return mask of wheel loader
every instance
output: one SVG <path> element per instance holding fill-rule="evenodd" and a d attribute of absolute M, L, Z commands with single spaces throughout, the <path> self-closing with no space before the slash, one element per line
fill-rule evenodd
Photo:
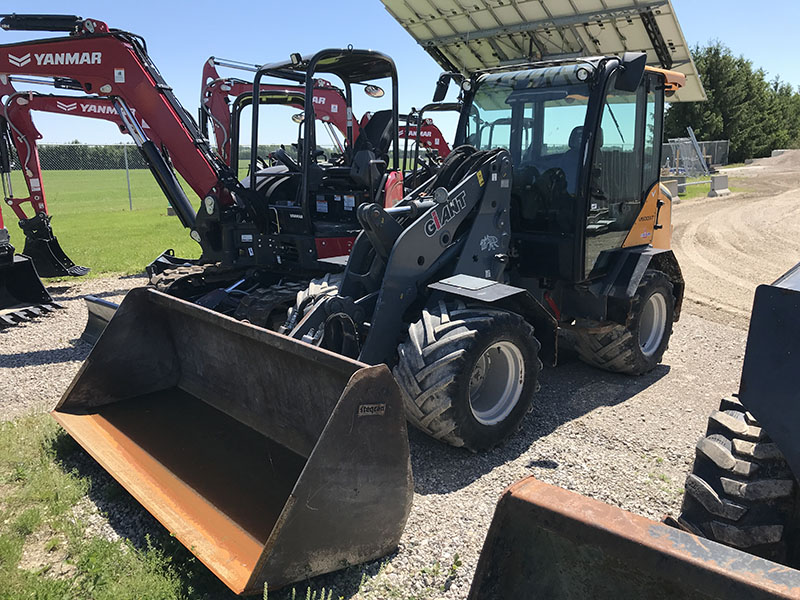
<path fill-rule="evenodd" d="M 484 600 L 527 596 L 554 598 L 661 598 L 671 600 L 690 598 L 745 598 L 784 599 L 800 597 L 800 511 L 798 477 L 800 470 L 800 447 L 797 442 L 798 405 L 793 376 L 798 367 L 798 341 L 800 337 L 800 263 L 772 283 L 756 289 L 738 393 L 724 399 L 709 418 L 707 432 L 697 443 L 695 461 L 685 483 L 681 516 L 657 523 L 592 499 L 528 478 L 512 485 L 501 496 L 478 563 L 469 598 Z"/>
<path fill-rule="evenodd" d="M 669 246 L 671 198 L 658 181 L 664 94 L 682 84 L 680 74 L 644 67 L 643 54 L 540 63 L 478 73 L 461 84 L 463 102 L 456 146 L 436 174 L 392 206 L 382 201 L 387 187 L 380 185 L 375 201 L 352 205 L 360 230 L 349 256 L 331 260 L 332 272 L 299 291 L 279 334 L 150 288 L 129 293 L 52 414 L 67 431 L 190 549 L 236 592 L 254 592 L 265 580 L 271 588 L 388 552 L 399 539 L 412 497 L 405 420 L 444 442 L 476 451 L 500 444 L 517 430 L 532 404 L 542 363 L 555 364 L 559 329 L 576 330 L 588 361 L 631 375 L 652 369 L 661 358 L 680 308 L 684 281 Z M 314 163 L 314 138 L 303 149 L 301 166 L 280 152 L 287 169 L 258 173 L 258 181 L 275 193 L 306 198 L 315 185 L 315 204 L 287 204 L 280 223 L 291 223 L 291 211 L 334 210 L 336 192 L 325 187 L 355 175 L 371 189 L 384 167 L 379 159 L 355 160 L 359 169 Z M 328 50 L 309 60 L 305 70 L 353 68 L 355 55 Z M 374 115 L 369 124 L 382 123 L 379 144 L 396 135 L 388 115 Z M 260 496 L 282 472 L 278 495 L 264 514 Z M 324 538 L 295 538 L 308 518 Z M 366 391 L 356 384 L 368 374 L 376 380 Z M 361 71 L 382 67 L 378 56 Z M 290 63 L 264 69 L 290 70 Z M 281 533 L 288 522 L 299 529 Z"/>
<path fill-rule="evenodd" d="M 799 365 L 797 344 L 800 337 L 800 263 L 770 285 L 761 285 L 756 289 L 738 393 L 723 399 L 718 410 L 710 415 L 706 434 L 697 444 L 695 461 L 685 484 L 685 494 L 679 521 L 687 529 L 702 536 L 796 568 L 800 567 L 800 511 L 798 479 L 800 472 L 800 448 L 796 431 L 800 416 L 793 377 Z"/>

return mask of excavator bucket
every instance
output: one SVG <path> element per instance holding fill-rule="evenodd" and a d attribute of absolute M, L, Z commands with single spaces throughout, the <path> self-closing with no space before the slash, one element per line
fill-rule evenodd
<path fill-rule="evenodd" d="M 481 554 L 468 599 L 473 600 L 495 600 L 518 598 L 616 600 L 622 598 L 639 598 L 652 600 L 773 599 L 800 598 L 800 572 L 705 539 L 529 477 L 509 487 L 500 499 Z"/>
<path fill-rule="evenodd" d="M 11 253 L 8 258 L 0 260 L 0 329 L 26 321 L 61 308 L 60 304 L 55 303 L 41 281 L 31 260 L 26 257 Z"/>
<path fill-rule="evenodd" d="M 262 593 L 266 582 L 270 590 L 304 579 L 383 556 L 396 548 L 410 510 L 413 489 L 406 426 L 400 391 L 387 367 L 363 364 L 147 288 L 130 291 L 53 412 L 55 419 L 128 491 L 236 594 Z"/>
<path fill-rule="evenodd" d="M 67 255 L 61 247 L 51 228 L 49 215 L 40 214 L 35 217 L 19 222 L 25 234 L 25 243 L 23 254 L 31 258 L 35 264 L 38 272 L 43 277 L 49 277 L 84 276 L 90 272 L 90 268 L 84 266 L 76 265 Z"/>

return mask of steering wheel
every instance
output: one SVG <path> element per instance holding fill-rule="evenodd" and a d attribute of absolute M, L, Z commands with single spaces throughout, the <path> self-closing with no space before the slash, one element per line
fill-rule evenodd
<path fill-rule="evenodd" d="M 274 157 L 291 171 L 294 172 L 299 172 L 301 171 L 300 167 L 286 152 L 283 148 L 279 148 L 272 153 Z"/>

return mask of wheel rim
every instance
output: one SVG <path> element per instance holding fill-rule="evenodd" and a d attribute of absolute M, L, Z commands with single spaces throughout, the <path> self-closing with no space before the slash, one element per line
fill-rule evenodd
<path fill-rule="evenodd" d="M 660 293 L 656 292 L 649 297 L 643 309 L 641 316 L 639 330 L 639 342 L 642 353 L 646 356 L 652 356 L 660 346 L 663 339 L 666 328 L 667 314 L 667 305 L 665 297 Z"/>
<path fill-rule="evenodd" d="M 521 352 L 516 345 L 508 341 L 500 341 L 494 343 L 487 348 L 477 361 L 470 377 L 469 394 L 470 408 L 475 419 L 483 425 L 495 425 L 503 421 L 513 410 L 517 404 L 522 392 L 524 381 L 524 360 Z"/>

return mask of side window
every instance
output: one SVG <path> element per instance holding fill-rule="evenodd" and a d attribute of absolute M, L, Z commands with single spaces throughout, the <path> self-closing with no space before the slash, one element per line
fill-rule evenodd
<path fill-rule="evenodd" d="M 620 247 L 639 212 L 643 196 L 642 187 L 642 173 L 645 154 L 643 150 L 645 134 L 645 113 L 655 116 L 655 105 L 645 110 L 645 88 L 648 77 L 644 77 L 637 92 L 627 92 L 615 89 L 615 76 L 609 82 L 603 108 L 600 130 L 596 141 L 592 164 L 589 205 L 587 214 L 585 267 L 588 274 L 602 251 Z M 654 145 L 655 133 L 655 129 L 651 132 L 650 147 Z"/>
<path fill-rule="evenodd" d="M 663 121 L 663 95 L 655 93 L 655 89 L 658 84 L 657 76 L 653 75 L 648 75 L 645 116 L 644 135 L 644 156 L 643 161 L 642 198 L 658 182 L 660 174 L 660 157 Z"/>

